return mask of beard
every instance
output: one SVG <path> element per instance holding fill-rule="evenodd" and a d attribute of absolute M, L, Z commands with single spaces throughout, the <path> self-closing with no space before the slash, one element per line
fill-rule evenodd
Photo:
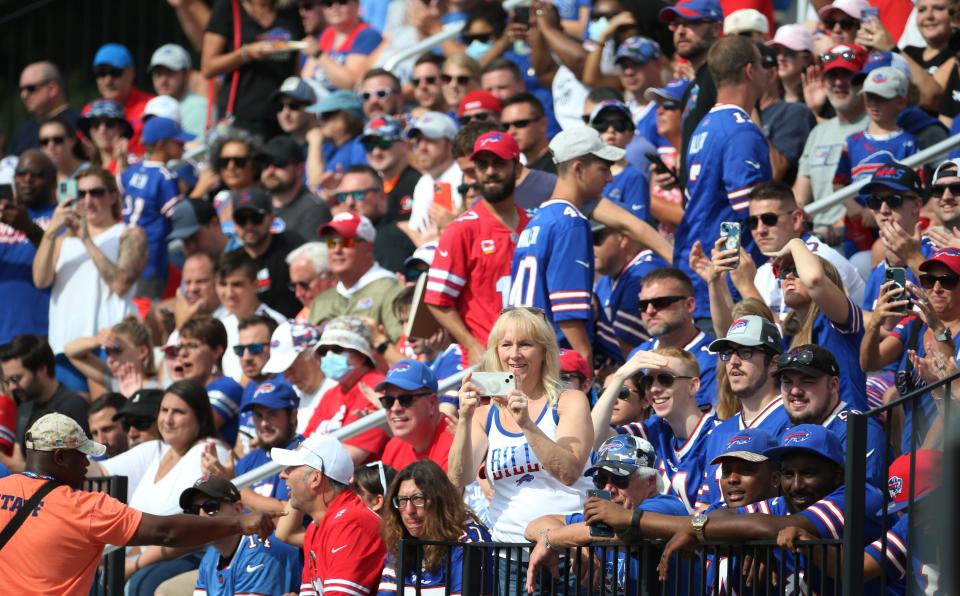
<path fill-rule="evenodd" d="M 487 202 L 495 204 L 502 202 L 513 196 L 516 185 L 516 177 L 512 173 L 502 181 L 502 183 L 491 188 L 484 183 L 480 188 L 483 197 Z"/>

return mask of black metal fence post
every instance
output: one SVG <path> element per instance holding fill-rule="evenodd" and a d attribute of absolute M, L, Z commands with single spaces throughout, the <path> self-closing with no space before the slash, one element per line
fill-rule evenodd
<path fill-rule="evenodd" d="M 865 537 L 864 518 L 866 474 L 867 415 L 859 413 L 849 415 L 847 422 L 845 480 L 845 499 L 843 548 L 843 595 L 856 596 L 863 593 L 863 549 Z"/>

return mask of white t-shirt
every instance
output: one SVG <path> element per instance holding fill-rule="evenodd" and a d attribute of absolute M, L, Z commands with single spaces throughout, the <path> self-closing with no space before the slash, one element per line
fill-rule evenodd
<path fill-rule="evenodd" d="M 217 317 L 225 327 L 227 333 L 228 345 L 222 359 L 222 371 L 224 375 L 232 378 L 239 383 L 243 373 L 238 356 L 233 351 L 233 347 L 239 343 L 239 320 L 236 315 L 228 312 L 224 309 L 222 315 Z M 254 314 L 267 315 L 279 324 L 287 321 L 287 317 L 280 313 L 270 308 L 265 304 L 261 303 Z"/>
<path fill-rule="evenodd" d="M 451 185 L 451 196 L 454 207 L 458 212 L 462 207 L 463 200 L 457 188 L 462 182 L 462 172 L 455 160 L 436 180 L 429 172 L 422 175 L 415 186 L 413 193 L 411 216 L 409 221 L 412 228 L 418 232 L 422 233 L 426 231 L 430 224 L 429 209 L 434 199 L 434 182 L 443 182 Z"/>

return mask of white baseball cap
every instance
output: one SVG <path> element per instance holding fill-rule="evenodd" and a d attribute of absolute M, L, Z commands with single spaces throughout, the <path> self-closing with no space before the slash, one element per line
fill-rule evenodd
<path fill-rule="evenodd" d="M 602 140 L 599 133 L 591 127 L 584 125 L 576 125 L 563 130 L 554 137 L 549 144 L 549 149 L 553 156 L 554 163 L 558 164 L 591 154 L 602 159 L 613 162 L 618 161 L 624 157 L 625 153 L 623 149 L 609 145 Z"/>
<path fill-rule="evenodd" d="M 901 71 L 893 67 L 881 67 L 873 70 L 867 75 L 860 92 L 861 94 L 872 93 L 886 99 L 891 99 L 895 97 L 906 97 L 908 90 L 908 81 Z"/>
<path fill-rule="evenodd" d="M 428 139 L 434 140 L 443 138 L 451 140 L 457 135 L 457 126 L 453 119 L 448 115 L 440 112 L 430 111 L 422 115 L 413 122 L 407 132 L 407 137 L 412 138 L 418 134 L 422 135 Z"/>
<path fill-rule="evenodd" d="M 821 20 L 827 19 L 830 14 L 834 12 L 839 11 L 854 19 L 861 21 L 863 10 L 869 8 L 870 4 L 865 0 L 835 0 L 834 2 L 819 9 L 818 14 Z"/>
<path fill-rule="evenodd" d="M 152 55 L 148 71 L 152 71 L 156 66 L 162 66 L 170 70 L 175 71 L 189 70 L 191 67 L 191 60 L 189 55 L 185 49 L 179 45 L 170 43 L 159 47 Z"/>
<path fill-rule="evenodd" d="M 144 107 L 143 117 L 154 116 L 168 118 L 175 121 L 178 125 L 181 124 L 180 104 L 178 100 L 170 96 L 160 95 L 149 100 Z"/>
<path fill-rule="evenodd" d="M 724 35 L 728 35 L 754 31 L 765 35 L 769 33 L 769 23 L 767 17 L 762 13 L 755 9 L 749 8 L 744 8 L 732 12 L 723 20 L 723 31 Z"/>
<path fill-rule="evenodd" d="M 336 438 L 325 434 L 316 433 L 303 441 L 297 449 L 291 450 L 273 447 L 270 453 L 271 459 L 275 462 L 286 467 L 296 467 L 305 465 L 322 472 L 326 476 L 342 484 L 349 484 L 352 478 L 354 470 L 353 462 L 345 447 Z"/>
<path fill-rule="evenodd" d="M 803 51 L 808 51 L 812 53 L 814 49 L 813 35 L 803 24 L 789 24 L 778 27 L 773 39 L 767 43 L 773 48 L 783 47 L 796 52 Z"/>
<path fill-rule="evenodd" d="M 305 321 L 286 321 L 278 326 L 272 334 L 270 344 L 270 357 L 262 369 L 264 373 L 271 374 L 283 373 L 289 369 L 299 354 L 314 347 L 320 341 L 320 330 Z"/>

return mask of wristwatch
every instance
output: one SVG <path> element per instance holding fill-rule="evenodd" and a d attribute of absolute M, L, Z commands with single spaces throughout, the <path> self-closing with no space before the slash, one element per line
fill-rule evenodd
<path fill-rule="evenodd" d="M 692 517 L 691 522 L 697 538 L 698 542 L 704 542 L 705 540 L 704 529 L 709 519 L 707 515 L 701 512 Z"/>
<path fill-rule="evenodd" d="M 950 327 L 945 327 L 942 332 L 934 332 L 934 339 L 939 342 L 952 342 L 952 333 Z"/>
<path fill-rule="evenodd" d="M 631 542 L 639 540 L 640 536 L 640 521 L 644 512 L 640 508 L 635 508 L 632 515 L 630 525 L 626 528 L 615 533 L 623 542 Z"/>

